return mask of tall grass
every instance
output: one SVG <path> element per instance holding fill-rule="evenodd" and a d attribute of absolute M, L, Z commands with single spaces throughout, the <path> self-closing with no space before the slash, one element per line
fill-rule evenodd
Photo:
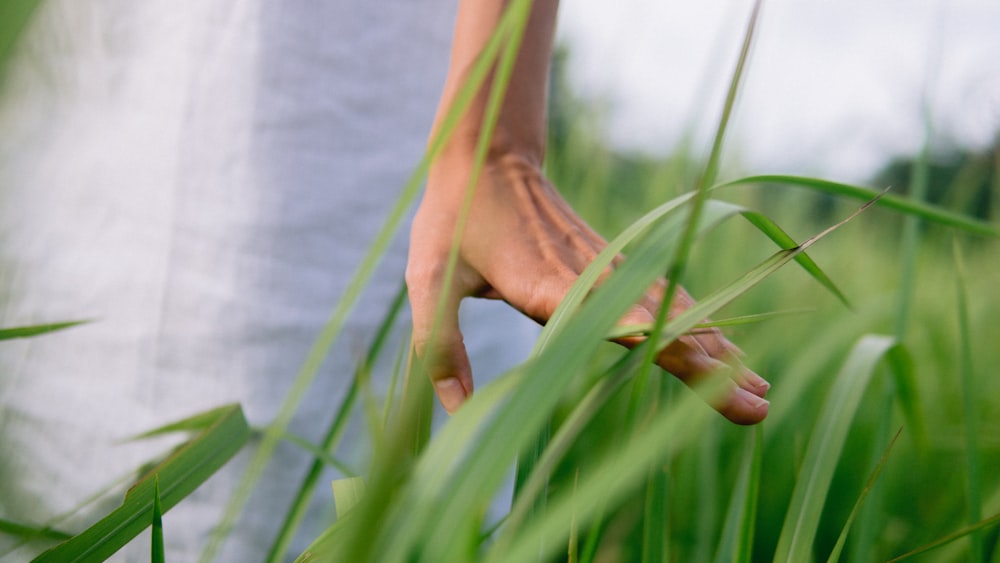
<path fill-rule="evenodd" d="M 891 193 L 819 179 L 772 175 L 727 179 L 722 147 L 755 30 L 756 7 L 722 107 L 717 134 L 704 160 L 686 155 L 647 164 L 631 178 L 634 208 L 611 207 L 621 194 L 614 156 L 597 142 L 553 142 L 547 172 L 586 219 L 614 238 L 580 279 L 545 328 L 531 357 L 478 393 L 432 437 L 429 433 L 430 389 L 419 363 L 411 357 L 404 372 L 370 373 L 373 358 L 389 353 L 377 336 L 327 434 L 267 558 L 282 560 L 323 467 L 335 467 L 345 478 L 334 483 L 338 519 L 299 559 L 305 561 L 793 561 L 827 560 L 876 561 L 933 549 L 937 561 L 996 560 L 999 555 L 1000 480 L 981 468 L 1000 466 L 1000 383 L 983 370 L 1000 363 L 997 299 L 990 299 L 1000 278 L 998 225 Z M 748 355 L 747 361 L 774 383 L 770 418 L 754 430 L 730 426 L 678 382 L 648 367 L 657 346 L 699 327 L 709 317 L 719 318 Z M 204 559 L 212 560 L 287 428 L 288 422 L 419 187 L 422 176 L 455 122 L 451 119 L 420 163 L 370 253 L 308 356 L 277 418 L 268 429 Z M 51 560 L 98 560 L 130 539 L 212 471 L 181 455 L 143 479 L 119 511 L 42 557 Z M 626 352 L 605 343 L 623 312 L 655 278 L 667 274 L 703 296 L 690 311 L 668 321 L 663 313 L 652 326 L 629 328 L 649 335 L 648 343 Z M 403 379 L 400 392 L 385 397 L 385 411 L 370 408 L 372 461 L 358 476 L 349 474 L 335 452 L 345 419 L 359 415 L 358 396 L 366 378 Z M 456 107 L 459 112 L 494 62 L 510 62 L 531 2 L 515 0 Z M 903 243 L 912 254 L 905 266 L 891 214 L 900 213 L 973 235 L 956 239 L 963 258 L 955 269 L 955 251 L 930 240 Z M 160 429 L 201 431 L 186 451 L 219 446 L 217 428 L 225 419 L 229 446 L 242 446 L 248 431 L 231 408 Z M 827 228 L 809 211 L 819 192 L 837 196 L 836 211 L 846 218 L 864 200 L 878 201 L 859 218 Z M 519 457 L 521 470 L 509 514 L 496 526 L 486 516 Z M 3 532 L 54 542 L 65 539 L 48 528 L 1 521 Z M 621 250 L 630 256 L 600 287 L 593 288 L 604 266 Z M 401 296 L 378 334 L 388 334 L 403 303 Z M 667 185 L 694 186 L 696 190 L 665 198 Z M 129 533 L 108 535 L 108 522 L 130 524 Z M 29 337 L 42 328 L 0 332 L 0 337 Z M 710 379 L 697 393 L 711 398 L 719 382 Z M 774 190 L 797 205 L 773 206 Z M 503 71 L 494 82 L 498 96 L 505 84 Z M 214 465 L 233 452 L 215 452 Z"/>

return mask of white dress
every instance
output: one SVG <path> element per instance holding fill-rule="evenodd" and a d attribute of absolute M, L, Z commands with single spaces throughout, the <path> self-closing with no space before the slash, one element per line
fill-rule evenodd
<path fill-rule="evenodd" d="M 298 369 L 422 153 L 446 70 L 455 3 L 445 0 L 188 1 L 142 0 L 49 0 L 30 27 L 0 85 L 0 326 L 93 318 L 93 323 L 38 338 L 0 343 L 0 519 L 39 524 L 77 505 L 86 496 L 137 466 L 165 444 L 122 444 L 126 436 L 229 402 L 241 402 L 252 425 L 271 421 Z M 408 225 L 403 226 L 294 422 L 292 432 L 315 439 L 322 434 L 359 358 L 402 280 Z M 303 451 L 284 443 L 222 554 L 225 561 L 256 561 L 265 556 L 310 458 Z M 536 333 L 533 325 L 499 304 L 478 303 L 462 310 L 478 383 L 524 358 Z M 240 474 L 246 452 L 164 518 L 168 561 L 195 560 Z M 300 548 L 323 527 L 329 499 L 320 499 L 296 546 Z M 142 539 L 116 556 L 123 560 L 149 560 Z M 364 446 L 363 424 L 353 425 L 353 452 Z"/>

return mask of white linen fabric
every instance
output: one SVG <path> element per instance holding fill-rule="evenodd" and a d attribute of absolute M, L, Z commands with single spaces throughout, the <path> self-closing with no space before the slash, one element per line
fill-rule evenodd
<path fill-rule="evenodd" d="M 0 343 L 0 518 L 38 524 L 69 510 L 100 487 L 129 472 L 171 441 L 121 443 L 129 435 L 226 403 L 240 402 L 253 425 L 271 421 L 316 334 L 326 321 L 422 153 L 445 74 L 455 5 L 447 0 L 184 1 L 148 0 L 49 0 L 27 32 L 0 86 L 0 326 L 93 318 L 90 324 L 38 338 Z M 295 421 L 293 432 L 315 439 L 321 435 L 350 380 L 353 367 L 402 282 L 408 225 L 404 225 Z M 310 458 L 286 443 L 268 471 L 222 554 L 225 561 L 262 560 Z M 535 326 L 501 304 L 480 302 L 462 310 L 477 383 L 524 358 L 536 333 Z M 246 451 L 165 517 L 168 561 L 195 561 L 249 457 Z M 330 504 L 320 501 L 297 543 L 299 549 L 322 529 Z M 116 556 L 117 560 L 148 560 L 148 544 L 140 540 Z M 28 557 L 30 547 L 10 556 Z M 71 519 L 60 527 L 83 526 Z"/>

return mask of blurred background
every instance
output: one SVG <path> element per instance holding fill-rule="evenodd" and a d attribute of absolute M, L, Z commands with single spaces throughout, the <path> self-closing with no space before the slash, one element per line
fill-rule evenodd
<path fill-rule="evenodd" d="M 927 121 L 934 134 L 932 144 L 939 155 L 982 151 L 995 146 L 1000 123 L 1000 3 L 989 0 L 837 1 L 771 0 L 764 5 L 745 88 L 738 106 L 730 153 L 751 170 L 822 175 L 856 183 L 870 178 L 890 160 L 919 152 Z M 667 153 L 689 136 L 700 149 L 710 140 L 751 6 L 750 1 L 662 2 L 647 0 L 624 0 L 612 6 L 595 0 L 565 1 L 561 8 L 560 39 L 567 54 L 565 73 L 569 87 L 601 112 L 603 140 L 617 149 L 654 154 Z"/>
<path fill-rule="evenodd" d="M 817 561 L 826 558 L 873 467 L 896 429 L 905 429 L 848 540 L 845 561 L 882 561 L 1000 511 L 1000 386 L 991 372 L 1000 360 L 996 344 L 1000 339 L 1000 247 L 995 240 L 909 219 L 876 207 L 817 245 L 812 255 L 849 297 L 849 310 L 796 267 L 783 269 L 728 307 L 722 317 L 792 309 L 809 312 L 726 331 L 748 353 L 748 364 L 773 382 L 753 561 L 771 559 L 815 416 L 852 345 L 866 333 L 895 334 L 913 355 L 927 443 L 921 447 L 914 428 L 905 427 L 889 376 L 876 377 L 858 414 L 829 493 L 815 549 Z M 843 2 L 774 0 L 764 3 L 748 70 L 727 139 L 720 180 L 759 174 L 797 174 L 856 184 L 919 198 L 996 225 L 1000 212 L 1000 5 L 990 0 Z M 560 46 L 553 83 L 550 175 L 588 220 L 610 237 L 658 203 L 692 189 L 707 157 L 751 9 L 750 2 L 577 1 L 562 3 Z M 721 423 L 671 467 L 672 553 L 677 561 L 711 561 L 738 459 L 740 432 Z M 800 241 L 852 211 L 859 203 L 795 188 L 762 185 L 727 189 L 717 196 L 763 211 Z M 775 247 L 747 224 L 726 224 L 698 243 L 685 283 L 698 298 L 734 279 L 771 253 Z M 999 536 L 995 525 L 975 540 L 964 538 L 917 561 L 1000 561 Z M 639 535 L 625 524 L 619 557 L 634 561 Z M 958 291 L 968 292 L 969 333 L 960 326 Z M 619 520 L 640 519 L 642 497 L 623 509 Z M 578 455 L 610 438 L 595 430 Z M 965 276 L 961 282 L 955 247 L 964 258 Z M 970 378 L 963 383 L 964 362 L 971 361 Z"/>

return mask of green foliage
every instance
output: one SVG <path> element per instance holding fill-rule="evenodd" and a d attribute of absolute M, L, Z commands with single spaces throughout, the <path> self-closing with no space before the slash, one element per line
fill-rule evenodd
<path fill-rule="evenodd" d="M 0 329 L 0 340 L 5 340 L 23 338 L 28 338 L 62 330 L 90 322 L 88 321 L 70 321 L 66 322 L 52 323 L 47 324 L 5 328 Z"/>
<path fill-rule="evenodd" d="M 38 563 L 104 561 L 153 523 L 160 506 L 163 513 L 174 506 L 217 471 L 243 446 L 251 433 L 239 405 L 234 405 L 213 410 L 214 421 L 206 426 L 204 432 L 191 440 L 154 468 L 130 489 L 120 507 L 82 533 L 47 551 L 34 560 Z M 169 426 L 174 428 L 190 426 L 202 427 L 207 420 L 203 414 Z M 162 429 L 147 434 L 156 434 Z"/>
<path fill-rule="evenodd" d="M 1000 311 L 993 295 L 1000 276 L 996 260 L 1000 227 L 987 215 L 936 197 L 926 204 L 905 187 L 880 196 L 879 190 L 821 179 L 782 175 L 759 175 L 718 182 L 724 175 L 722 145 L 755 27 L 751 20 L 711 149 L 703 164 L 685 154 L 658 159 L 615 154 L 594 139 L 578 135 L 572 118 L 557 119 L 547 172 L 586 218 L 607 233 L 618 233 L 577 281 L 541 334 L 532 357 L 477 393 L 453 418 L 430 436 L 430 392 L 419 362 L 388 374 L 371 372 L 406 300 L 402 289 L 384 321 L 319 444 L 301 444 L 316 457 L 283 521 L 268 558 L 282 560 L 324 470 L 332 468 L 342 476 L 333 483 L 338 518 L 298 560 L 302 561 L 734 561 L 829 561 L 907 558 L 936 548 L 941 561 L 980 560 L 1000 552 L 995 528 L 1000 508 L 1000 482 L 979 469 L 1000 464 L 998 383 L 980 370 L 1000 363 L 995 320 Z M 139 438 L 180 431 L 202 433 L 135 485 L 122 506 L 97 524 L 41 557 L 40 561 L 97 560 L 107 557 L 154 522 L 154 560 L 164 556 L 156 515 L 170 509 L 247 442 L 250 432 L 237 407 L 228 406 L 144 433 Z M 473 94 L 495 66 L 492 116 L 525 20 L 527 2 L 517 0 L 476 66 L 453 111 L 412 176 L 379 236 L 308 355 L 276 420 L 265 428 L 248 470 L 203 558 L 212 560 L 281 440 L 299 440 L 287 433 L 288 423 L 416 195 L 423 176 Z M 725 425 L 697 396 L 712 398 L 717 380 L 690 392 L 648 365 L 649 354 L 671 339 L 708 326 L 727 326 L 755 369 L 773 381 L 772 411 L 766 423 L 752 430 Z M 615 327 L 616 321 L 655 278 L 666 274 L 705 295 L 695 307 L 675 318 L 637 327 Z M 373 461 L 343 463 L 337 446 L 372 377 L 391 381 L 383 410 L 367 407 Z M 891 212 L 977 237 L 959 261 L 932 240 L 908 238 L 901 250 Z M 818 232 L 817 202 L 875 201 L 863 217 L 816 245 L 831 229 L 809 238 L 792 234 Z M 511 511 L 498 523 L 487 519 L 511 467 L 521 459 Z M 23 538 L 67 539 L 64 531 L 0 521 L 0 531 Z M 605 339 L 628 333 L 646 334 L 653 343 L 626 352 L 603 345 Z M 32 336 L 78 323 L 0 330 L 0 339 Z M 630 257 L 595 289 L 603 270 L 619 252 Z M 806 205 L 772 205 L 759 186 Z M 898 442 L 888 429 L 905 426 Z M 793 259 L 801 268 L 778 270 Z"/>

